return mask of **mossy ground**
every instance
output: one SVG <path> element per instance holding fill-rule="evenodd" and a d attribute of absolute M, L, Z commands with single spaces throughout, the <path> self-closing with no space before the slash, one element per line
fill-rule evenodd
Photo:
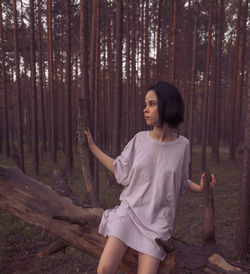
<path fill-rule="evenodd" d="M 35 256 L 56 238 L 52 235 L 35 226 L 30 225 L 18 218 L 10 215 L 0 209 L 0 273 L 27 273 L 31 274 L 42 273 L 67 273 L 71 274 L 76 273 L 96 273 L 97 260 L 71 247 L 62 252 L 40 259 Z M 217 164 L 210 160 L 210 151 L 208 148 L 207 165 L 211 172 L 216 175 L 217 183 L 214 193 L 216 221 L 216 239 L 218 244 L 227 257 L 234 257 L 235 236 L 239 206 L 240 176 L 240 169 L 237 163 L 232 162 L 228 160 L 228 150 L 222 147 L 220 164 Z M 196 245 L 202 245 L 203 194 L 187 191 L 180 200 L 177 212 L 175 228 L 175 237 Z M 63 167 L 63 154 L 58 152 L 58 164 L 53 164 L 48 155 L 44 155 L 40 165 L 40 177 L 34 176 L 32 170 L 32 157 L 28 154 L 25 155 L 26 174 L 33 177 L 46 184 L 51 184 L 53 170 Z M 101 202 L 110 208 L 119 203 L 119 195 L 122 189 L 121 187 L 110 184 L 110 176 L 101 166 L 100 171 L 100 198 Z M 85 193 L 83 181 L 81 174 L 79 155 L 74 158 L 74 169 L 72 174 L 68 179 L 69 185 L 74 193 L 80 197 L 84 197 Z M 200 176 L 200 147 L 193 147 L 193 180 L 198 183 Z M 12 161 L 0 155 L 0 163 L 9 166 L 13 165 Z"/>

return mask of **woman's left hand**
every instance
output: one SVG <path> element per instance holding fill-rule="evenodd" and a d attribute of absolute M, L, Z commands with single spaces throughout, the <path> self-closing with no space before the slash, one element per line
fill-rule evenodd
<path fill-rule="evenodd" d="M 210 183 L 210 188 L 214 189 L 216 184 L 216 179 L 214 175 L 212 173 L 211 178 L 212 176 L 212 181 Z"/>

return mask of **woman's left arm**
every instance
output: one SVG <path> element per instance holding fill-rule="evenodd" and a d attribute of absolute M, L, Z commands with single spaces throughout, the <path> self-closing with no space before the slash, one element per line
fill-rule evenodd
<path fill-rule="evenodd" d="M 205 174 L 204 172 L 201 176 L 200 183 L 199 185 L 190 180 L 189 179 L 188 188 L 191 190 L 197 192 L 203 192 L 204 190 L 204 180 Z M 212 180 L 210 183 L 210 188 L 213 188 L 215 186 L 216 182 L 215 176 L 211 174 Z"/>

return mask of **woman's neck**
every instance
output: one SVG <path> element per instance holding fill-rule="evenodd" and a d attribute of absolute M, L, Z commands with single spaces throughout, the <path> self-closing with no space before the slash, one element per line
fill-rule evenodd
<path fill-rule="evenodd" d="M 152 138 L 158 141 L 166 142 L 170 142 L 176 140 L 178 136 L 177 137 L 176 129 L 172 128 L 171 128 L 167 125 L 163 125 L 163 127 L 162 128 L 158 127 L 154 127 L 150 134 Z"/>

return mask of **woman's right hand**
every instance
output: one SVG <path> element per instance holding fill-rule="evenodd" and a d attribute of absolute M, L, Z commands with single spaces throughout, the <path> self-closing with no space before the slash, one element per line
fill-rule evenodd
<path fill-rule="evenodd" d="M 91 134 L 89 128 L 87 128 L 84 132 L 85 136 L 86 135 L 89 147 L 95 144 L 94 143 L 94 142 Z"/>

